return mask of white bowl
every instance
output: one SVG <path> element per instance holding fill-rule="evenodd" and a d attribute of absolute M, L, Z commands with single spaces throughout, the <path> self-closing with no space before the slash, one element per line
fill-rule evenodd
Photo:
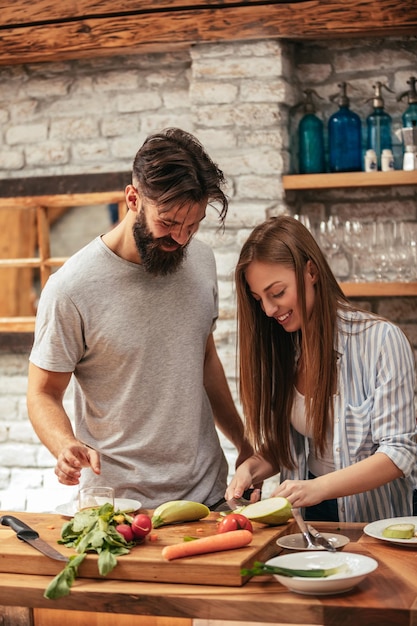
<path fill-rule="evenodd" d="M 306 570 L 311 569 L 324 569 L 336 567 L 343 564 L 347 566 L 347 571 L 326 577 L 314 578 L 294 576 L 290 577 L 274 573 L 274 577 L 291 591 L 302 594 L 317 595 L 324 595 L 341 593 L 351 589 L 362 581 L 366 576 L 377 568 L 378 564 L 375 559 L 359 554 L 344 552 L 333 553 L 325 552 L 300 552 L 275 557 L 267 561 L 267 565 Z"/>

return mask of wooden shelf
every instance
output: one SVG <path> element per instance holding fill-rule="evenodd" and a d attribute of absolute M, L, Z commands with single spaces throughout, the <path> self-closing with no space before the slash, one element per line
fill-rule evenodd
<path fill-rule="evenodd" d="M 365 298 L 370 297 L 400 297 L 417 296 L 417 282 L 380 282 L 358 283 L 351 283 L 345 282 L 339 284 L 347 297 L 361 297 Z"/>
<path fill-rule="evenodd" d="M 35 324 L 35 316 L 28 316 L 26 317 L 0 317 L 0 333 L 30 333 L 34 332 Z"/>
<path fill-rule="evenodd" d="M 411 171 L 396 170 L 387 172 L 358 172 L 296 175 L 283 175 L 282 179 L 284 190 L 291 190 L 324 189 L 355 187 L 417 185 L 417 170 Z"/>

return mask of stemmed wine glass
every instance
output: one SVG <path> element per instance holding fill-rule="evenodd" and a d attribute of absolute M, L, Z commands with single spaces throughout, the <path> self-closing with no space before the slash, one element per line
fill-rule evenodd
<path fill-rule="evenodd" d="M 395 222 L 392 220 L 377 220 L 375 224 L 375 234 L 371 251 L 371 255 L 375 269 L 375 280 L 383 282 L 395 280 L 398 272 L 396 265 L 395 238 L 396 240 L 395 227 Z"/>
<path fill-rule="evenodd" d="M 363 256 L 363 250 L 367 245 L 364 235 L 364 230 L 363 223 L 359 220 L 347 220 L 344 224 L 344 237 L 343 242 L 349 256 L 350 266 L 348 279 L 352 282 L 362 282 L 366 281 L 366 276 L 360 271 L 360 262 Z"/>
<path fill-rule="evenodd" d="M 320 221 L 318 228 L 317 241 L 325 255 L 329 264 L 337 279 L 342 280 L 346 279 L 348 274 L 347 261 L 343 246 L 343 225 L 337 216 L 331 215 L 328 219 Z"/>

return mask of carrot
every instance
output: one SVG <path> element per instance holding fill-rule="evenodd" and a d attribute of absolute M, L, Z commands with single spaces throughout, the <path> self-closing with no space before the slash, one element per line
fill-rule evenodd
<path fill-rule="evenodd" d="M 236 530 L 200 538 L 192 541 L 185 541 L 179 544 L 175 544 L 166 546 L 162 549 L 162 555 L 164 559 L 171 560 L 188 556 L 239 548 L 247 545 L 252 541 L 253 535 L 249 530 Z"/>

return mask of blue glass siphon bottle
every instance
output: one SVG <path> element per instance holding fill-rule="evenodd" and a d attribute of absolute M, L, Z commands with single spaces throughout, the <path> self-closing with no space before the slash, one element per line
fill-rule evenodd
<path fill-rule="evenodd" d="M 339 103 L 339 110 L 330 116 L 328 123 L 329 149 L 329 166 L 330 172 L 343 172 L 358 171 L 362 170 L 362 125 L 360 117 L 349 108 L 350 101 L 346 93 L 346 83 L 343 82 L 337 85 L 341 90 L 339 94 L 334 95 L 330 99 Z"/>
<path fill-rule="evenodd" d="M 305 89 L 304 92 L 306 96 L 303 105 L 304 115 L 300 121 L 298 128 L 299 158 L 299 174 L 317 173 L 321 173 L 325 172 L 324 137 L 324 128 L 322 120 L 315 114 L 316 110 L 313 100 L 313 94 L 320 97 L 313 89 Z"/>
<path fill-rule="evenodd" d="M 394 94 L 394 92 L 378 80 L 373 86 L 374 92 L 374 96 L 366 101 L 372 101 L 373 111 L 366 119 L 367 131 L 367 149 L 374 149 L 377 157 L 377 168 L 381 171 L 381 156 L 384 150 L 392 150 L 392 137 L 391 133 L 392 119 L 390 115 L 384 110 L 384 100 L 381 93 L 382 87 Z"/>
<path fill-rule="evenodd" d="M 417 100 L 416 83 L 417 79 L 413 76 L 411 76 L 407 83 L 410 87 L 409 90 L 404 92 L 398 96 L 397 100 L 400 101 L 406 96 L 407 96 L 408 107 L 407 107 L 402 116 L 402 125 L 404 128 L 411 127 L 417 127 Z"/>

